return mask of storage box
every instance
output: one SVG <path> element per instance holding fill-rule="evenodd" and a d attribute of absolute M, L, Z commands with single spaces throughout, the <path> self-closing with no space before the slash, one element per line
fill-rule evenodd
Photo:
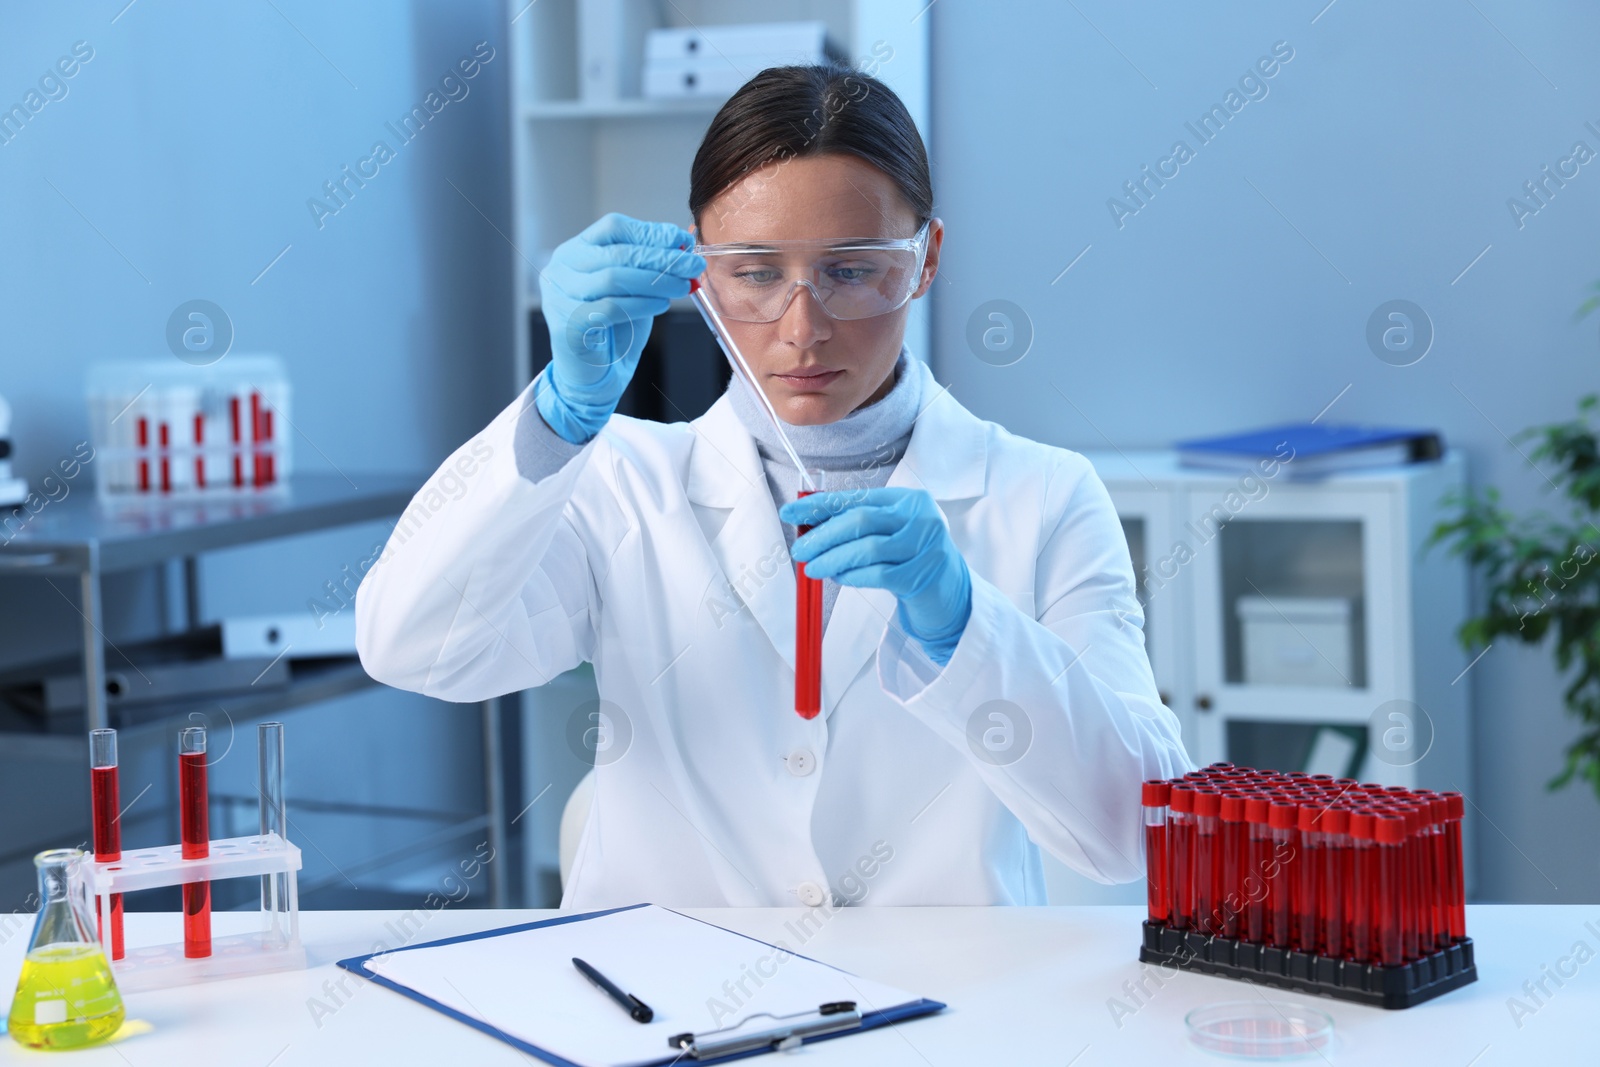
<path fill-rule="evenodd" d="M 1242 675 L 1246 685 L 1349 686 L 1353 682 L 1352 647 L 1353 605 L 1351 599 L 1334 597 L 1240 596 L 1234 605 L 1241 629 Z"/>
<path fill-rule="evenodd" d="M 643 97 L 657 99 L 681 99 L 729 96 L 763 68 L 794 64 L 815 64 L 844 55 L 827 36 L 826 25 L 821 21 L 659 28 L 648 33 L 641 85 Z"/>

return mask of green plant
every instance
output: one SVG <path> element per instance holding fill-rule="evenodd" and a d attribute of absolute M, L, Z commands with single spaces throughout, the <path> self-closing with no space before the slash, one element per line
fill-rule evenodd
<path fill-rule="evenodd" d="M 1481 572 L 1485 581 L 1486 604 L 1482 613 L 1465 621 L 1456 635 L 1467 650 L 1483 648 L 1502 635 L 1535 645 L 1553 634 L 1555 663 L 1564 674 L 1576 668 L 1563 694 L 1566 707 L 1581 723 L 1584 731 L 1567 749 L 1564 769 L 1547 784 L 1552 791 L 1582 777 L 1600 797 L 1600 563 L 1600 438 L 1590 420 L 1600 408 L 1600 396 L 1589 395 L 1580 400 L 1578 417 L 1572 421 L 1527 429 L 1516 439 L 1538 441 L 1527 458 L 1548 477 L 1571 511 L 1563 520 L 1540 511 L 1520 518 L 1501 505 L 1499 492 L 1491 486 L 1480 495 L 1471 490 L 1446 496 L 1445 505 L 1459 510 L 1436 525 L 1425 547 L 1444 542 Z M 1600 307 L 1600 282 L 1596 283 L 1597 294 L 1579 307 L 1579 318 Z"/>

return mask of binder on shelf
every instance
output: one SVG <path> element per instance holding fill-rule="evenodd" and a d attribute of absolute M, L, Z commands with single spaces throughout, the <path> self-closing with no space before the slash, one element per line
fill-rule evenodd
<path fill-rule="evenodd" d="M 533 922 L 350 958 L 337 964 L 544 1061 L 569 1067 L 663 1067 L 670 1064 L 719 1062 L 851 1034 L 938 1011 L 946 1005 L 833 967 L 792 951 L 650 903 Z M 579 956 L 652 1008 L 651 1022 L 637 1023 L 572 965 Z"/>
<path fill-rule="evenodd" d="M 826 25 L 820 21 L 800 21 L 693 27 L 675 27 L 651 30 L 647 38 L 641 84 L 644 98 L 664 99 L 729 96 L 763 68 L 792 64 L 816 64 L 845 55 L 828 37 Z"/>
<path fill-rule="evenodd" d="M 1233 470 L 1250 468 L 1258 462 L 1276 460 L 1290 477 L 1318 476 L 1336 472 L 1436 460 L 1443 456 L 1444 446 L 1440 435 L 1433 431 L 1399 428 L 1307 423 L 1294 423 L 1238 434 L 1177 442 L 1178 461 L 1184 466 Z"/>

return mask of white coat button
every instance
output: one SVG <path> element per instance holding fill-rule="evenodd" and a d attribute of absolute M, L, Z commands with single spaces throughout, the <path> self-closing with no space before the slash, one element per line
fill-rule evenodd
<path fill-rule="evenodd" d="M 799 748 L 790 753 L 786 758 L 787 766 L 790 773 L 797 777 L 803 777 L 811 774 L 815 767 L 816 761 L 812 752 L 805 748 Z"/>
<path fill-rule="evenodd" d="M 797 887 L 796 892 L 801 902 L 808 907 L 815 907 L 821 905 L 826 898 L 824 891 L 816 884 L 812 882 L 804 882 Z"/>

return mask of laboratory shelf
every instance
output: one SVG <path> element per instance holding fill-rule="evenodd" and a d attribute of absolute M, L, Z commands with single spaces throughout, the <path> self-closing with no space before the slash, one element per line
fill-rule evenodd
<path fill-rule="evenodd" d="M 400 516 L 425 478 L 419 474 L 327 471 L 295 473 L 275 492 L 198 501 L 102 499 L 90 492 L 74 494 L 9 527 L 10 539 L 0 544 L 0 576 L 76 576 L 85 708 L 80 712 L 46 715 L 0 702 L 0 734 L 7 759 L 85 766 L 87 730 L 108 726 L 117 728 L 125 744 L 154 741 L 198 711 L 214 718 L 220 710 L 237 726 L 377 686 L 354 655 L 288 659 L 288 683 L 254 691 L 214 694 L 141 705 L 107 706 L 102 578 L 109 573 L 182 563 L 186 630 L 201 629 L 199 559 L 206 553 Z M 456 821 L 442 833 L 467 833 L 484 827 L 496 852 L 504 850 L 506 830 L 499 699 L 481 702 L 485 802 L 483 812 Z M 503 907 L 507 882 L 498 864 L 490 870 L 492 903 Z M 81 780 L 69 774 L 60 782 L 63 789 L 79 789 Z M 12 509 L 0 509 L 0 520 L 25 517 Z M 34 851 L 29 847 L 9 851 L 0 861 Z M 380 806 L 366 805 L 361 810 L 372 815 L 387 814 Z"/>

